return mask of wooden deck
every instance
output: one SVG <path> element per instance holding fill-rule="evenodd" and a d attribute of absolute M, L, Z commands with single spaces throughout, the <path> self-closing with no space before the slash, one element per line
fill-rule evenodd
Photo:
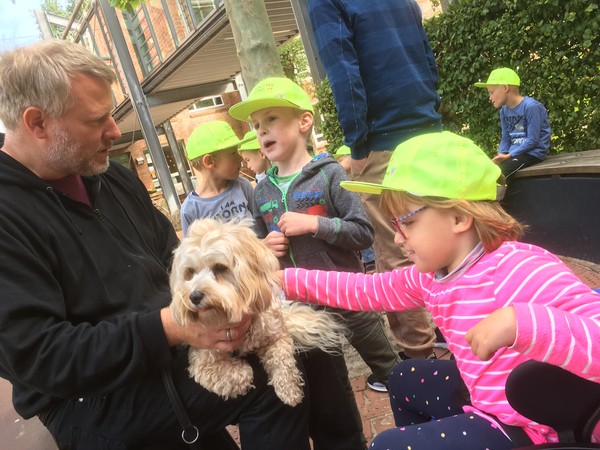
<path fill-rule="evenodd" d="M 600 158 L 600 150 L 590 150 L 585 152 L 567 153 L 549 156 L 546 160 L 517 172 L 509 181 L 502 205 L 513 216 L 528 226 L 522 241 L 538 245 L 556 254 L 569 256 L 600 264 L 600 253 L 598 245 L 600 241 Z"/>
<path fill-rule="evenodd" d="M 521 170 L 516 173 L 512 178 L 522 178 L 535 176 L 581 174 L 600 174 L 600 149 L 598 150 L 590 150 L 581 152 L 565 153 L 550 156 L 543 161 L 535 165 Z"/>

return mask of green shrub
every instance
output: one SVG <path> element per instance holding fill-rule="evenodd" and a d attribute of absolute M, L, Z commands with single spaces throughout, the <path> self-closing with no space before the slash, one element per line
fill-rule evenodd
<path fill-rule="evenodd" d="M 140 4 L 145 3 L 146 0 L 109 0 L 109 5 L 112 7 L 127 11 L 133 14 L 135 10 Z"/>
<path fill-rule="evenodd" d="M 336 149 L 343 145 L 344 136 L 338 119 L 336 106 L 333 97 L 330 84 L 327 78 L 315 86 L 315 95 L 318 100 L 315 113 L 315 117 L 322 116 L 322 121 L 319 121 L 318 126 L 322 133 L 324 138 L 327 142 L 326 152 L 334 153 Z"/>

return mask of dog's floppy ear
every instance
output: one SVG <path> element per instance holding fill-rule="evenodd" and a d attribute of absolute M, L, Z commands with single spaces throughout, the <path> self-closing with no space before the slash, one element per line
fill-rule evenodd
<path fill-rule="evenodd" d="M 183 286 L 183 260 L 185 259 L 184 248 L 181 243 L 180 245 L 174 252 L 170 275 L 170 284 L 172 299 L 170 306 L 171 311 L 174 321 L 180 325 L 186 325 L 188 321 L 188 318 L 186 314 L 185 301 L 183 298 L 184 293 Z"/>
<path fill-rule="evenodd" d="M 251 228 L 251 220 L 227 224 L 228 232 L 232 234 L 242 250 L 239 255 L 234 256 L 237 260 L 237 265 L 236 275 L 239 281 L 240 294 L 246 298 L 254 312 L 262 312 L 270 307 L 273 297 L 282 288 L 276 272 L 279 268 L 279 262 L 268 247 L 259 239 Z"/>

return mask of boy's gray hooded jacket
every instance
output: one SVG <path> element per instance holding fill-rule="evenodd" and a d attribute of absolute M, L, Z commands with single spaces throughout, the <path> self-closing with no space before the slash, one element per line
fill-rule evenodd
<path fill-rule="evenodd" d="M 255 187 L 255 198 L 258 208 L 255 218 L 256 233 L 263 239 L 270 231 L 279 231 L 277 224 L 281 216 L 288 211 L 305 213 L 318 216 L 318 230 L 315 235 L 308 234 L 289 237 L 289 248 L 287 256 L 279 258 L 282 268 L 295 267 L 310 269 L 335 270 L 358 272 L 364 271 L 357 251 L 370 247 L 373 242 L 374 231 L 358 194 L 346 190 L 340 187 L 340 182 L 347 179 L 344 169 L 334 158 L 326 154 L 321 154 L 314 157 L 291 183 L 284 194 L 274 179 L 276 167 L 269 169 L 268 176 Z"/>

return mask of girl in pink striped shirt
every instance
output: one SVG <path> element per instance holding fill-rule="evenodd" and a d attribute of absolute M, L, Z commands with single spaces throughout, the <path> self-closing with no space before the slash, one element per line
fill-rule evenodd
<path fill-rule="evenodd" d="M 516 445 L 515 436 L 536 443 L 557 441 L 555 430 L 525 418 L 512 409 L 505 396 L 505 384 L 509 373 L 521 363 L 533 359 L 561 367 L 583 378 L 600 382 L 600 296 L 583 283 L 555 256 L 541 248 L 515 241 L 522 235 L 523 227 L 497 203 L 501 170 L 471 141 L 448 132 L 423 134 L 400 144 L 395 150 L 382 183 L 343 182 L 341 186 L 353 191 L 382 194 L 382 210 L 391 216 L 396 231 L 395 242 L 415 265 L 385 273 L 366 274 L 288 269 L 282 275 L 287 298 L 353 310 L 394 311 L 423 307 L 430 311 L 434 321 L 446 338 L 455 360 L 409 360 L 401 362 L 390 375 L 390 397 L 397 428 L 379 434 L 372 443 L 371 449 L 513 449 Z"/>

